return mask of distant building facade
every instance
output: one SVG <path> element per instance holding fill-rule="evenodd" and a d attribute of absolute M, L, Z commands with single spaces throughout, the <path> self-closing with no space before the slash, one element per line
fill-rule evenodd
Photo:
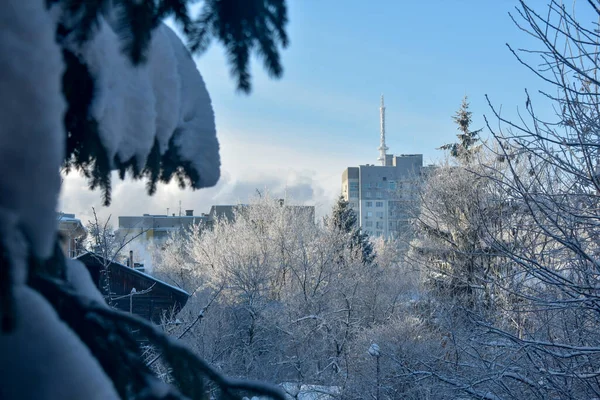
<path fill-rule="evenodd" d="M 209 211 L 208 216 L 210 223 L 218 220 L 223 219 L 229 222 L 233 221 L 235 217 L 236 209 L 244 205 L 213 205 Z"/>
<path fill-rule="evenodd" d="M 373 236 L 389 238 L 396 237 L 407 229 L 412 212 L 418 201 L 418 190 L 423 178 L 423 158 L 421 154 L 395 156 L 387 154 L 386 165 L 361 165 L 357 167 L 349 167 L 342 173 L 342 195 L 356 213 L 361 229 L 366 233 Z"/>
<path fill-rule="evenodd" d="M 423 167 L 423 154 L 413 154 L 399 155 L 387 154 L 388 148 L 385 143 L 385 111 L 384 100 L 382 95 L 380 107 L 380 128 L 379 165 L 370 164 L 346 168 L 342 175 L 342 195 L 356 213 L 360 227 L 367 234 L 378 237 L 391 238 L 397 237 L 407 231 L 412 213 L 418 201 L 418 191 L 428 167 Z"/>
<path fill-rule="evenodd" d="M 199 216 L 193 216 L 193 210 L 186 210 L 185 215 L 158 215 L 144 214 L 141 216 L 118 216 L 119 226 L 116 233 L 119 238 L 129 240 L 135 238 L 135 242 L 152 242 L 159 245 L 165 242 L 173 232 L 185 231 L 193 225 L 203 225 L 209 230 L 217 220 L 222 219 L 231 222 L 235 220 L 235 215 L 239 212 L 243 212 L 244 209 L 253 206 L 246 204 L 239 204 L 235 205 L 212 205 L 209 214 L 202 214 Z M 296 216 L 299 215 L 307 221 L 314 223 L 315 219 L 315 206 L 284 205 L 283 200 L 279 200 L 281 206 L 285 208 L 286 212 L 292 213 Z"/>
<path fill-rule="evenodd" d="M 214 205 L 212 206 L 208 215 L 209 225 L 219 219 L 223 219 L 230 222 L 234 220 L 236 214 L 252 206 L 247 204 L 240 204 L 236 205 Z M 284 204 L 284 199 L 279 199 L 279 204 L 284 208 L 285 212 L 290 214 L 290 216 L 298 217 L 304 219 L 306 222 L 315 223 L 315 206 L 291 205 Z"/>
<path fill-rule="evenodd" d="M 84 241 L 87 234 L 86 230 L 80 219 L 76 218 L 74 214 L 60 212 L 57 216 L 58 222 L 58 230 L 61 236 L 61 246 L 65 255 L 70 258 L 74 258 L 84 251 L 83 241 Z"/>
<path fill-rule="evenodd" d="M 193 216 L 193 210 L 186 210 L 184 215 L 158 215 L 144 214 L 141 216 L 118 216 L 119 228 L 118 226 L 117 235 L 122 238 L 126 237 L 131 238 L 138 236 L 138 239 L 144 239 L 159 244 L 167 240 L 172 232 L 184 231 L 193 225 L 209 223 L 209 216 L 205 214 L 198 216 Z"/>

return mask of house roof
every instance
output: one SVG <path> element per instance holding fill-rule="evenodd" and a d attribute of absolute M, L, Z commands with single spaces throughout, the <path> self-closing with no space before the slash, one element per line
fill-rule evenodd
<path fill-rule="evenodd" d="M 188 297 L 191 295 L 184 290 L 154 277 L 145 273 L 117 262 L 111 260 L 110 265 L 111 267 L 115 266 L 119 268 L 124 268 L 127 272 L 144 278 L 151 281 L 157 285 L 161 286 L 180 293 Z M 87 252 L 75 258 L 85 263 L 86 265 L 86 260 L 91 260 L 103 265 L 105 258 L 95 253 L 91 252 Z"/>
<path fill-rule="evenodd" d="M 59 231 L 70 236 L 70 237 L 75 238 L 84 236 L 87 233 L 85 228 L 80 219 L 76 218 L 74 214 L 58 213 L 57 218 L 59 227 Z"/>

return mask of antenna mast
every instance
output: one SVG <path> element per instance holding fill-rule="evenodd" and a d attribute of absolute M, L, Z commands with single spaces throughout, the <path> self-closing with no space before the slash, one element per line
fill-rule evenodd
<path fill-rule="evenodd" d="M 385 143 L 385 114 L 384 97 L 382 93 L 381 97 L 380 108 L 380 145 L 378 149 L 380 154 L 378 160 L 381 164 L 381 166 L 386 166 L 386 152 L 388 148 Z"/>

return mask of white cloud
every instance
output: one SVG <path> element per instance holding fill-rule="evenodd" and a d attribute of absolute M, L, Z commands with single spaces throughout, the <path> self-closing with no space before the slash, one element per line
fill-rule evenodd
<path fill-rule="evenodd" d="M 182 210 L 193 209 L 196 215 L 207 213 L 213 204 L 233 204 L 246 201 L 256 194 L 256 189 L 263 191 L 267 190 L 274 196 L 291 198 L 294 202 L 317 206 L 317 216 L 322 216 L 330 212 L 332 205 L 340 191 L 341 173 L 346 166 L 343 157 L 332 157 L 322 153 L 318 148 L 311 152 L 247 139 L 252 133 L 245 132 L 244 135 L 231 132 L 219 133 L 223 168 L 221 180 L 215 187 L 197 191 L 181 190 L 174 181 L 168 185 L 159 184 L 154 196 L 147 195 L 144 181 L 135 181 L 128 179 L 121 181 L 113 174 L 112 204 L 109 208 L 101 207 L 102 200 L 100 191 L 90 191 L 84 178 L 73 172 L 64 178 L 59 207 L 60 211 L 74 213 L 85 222 L 91 218 L 93 206 L 103 219 L 112 214 L 112 221 L 116 226 L 118 215 L 166 214 L 168 208 L 170 213 L 178 213 L 180 201 Z"/>
<path fill-rule="evenodd" d="M 370 107 L 348 94 L 322 93 L 284 80 L 270 81 L 261 71 L 254 76 L 255 91 L 252 96 L 232 98 L 233 90 L 231 78 L 227 75 L 223 57 L 212 49 L 197 62 L 214 100 L 223 174 L 216 187 L 198 191 L 182 190 L 173 182 L 168 185 L 159 184 L 154 196 L 148 197 L 144 181 L 120 180 L 113 174 L 112 204 L 109 208 L 101 207 L 102 200 L 100 191 L 90 191 L 84 178 L 75 174 L 64 177 L 59 206 L 60 211 L 75 213 L 85 222 L 92 217 L 92 206 L 104 218 L 111 214 L 116 225 L 118 215 L 165 214 L 168 208 L 170 213 L 178 213 L 180 201 L 182 209 L 194 209 L 195 214 L 208 212 L 211 205 L 243 202 L 256 194 L 256 189 L 270 191 L 273 196 L 286 196 L 298 203 L 316 205 L 318 217 L 329 213 L 340 191 L 342 171 L 347 167 L 358 164 L 359 160 L 352 161 L 352 141 L 340 141 L 316 120 L 301 124 L 285 120 L 277 113 L 251 114 L 241 118 L 238 112 L 246 101 L 263 106 L 268 110 L 272 103 L 286 98 L 286 109 L 333 116 L 325 125 L 338 124 L 348 113 L 356 115 Z M 371 115 L 377 110 L 372 106 Z"/>

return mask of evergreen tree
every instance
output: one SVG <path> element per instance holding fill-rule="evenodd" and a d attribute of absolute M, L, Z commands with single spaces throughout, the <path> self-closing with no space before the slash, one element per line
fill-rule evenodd
<path fill-rule="evenodd" d="M 474 131 L 469 130 L 472 120 L 472 112 L 469 111 L 469 104 L 465 94 L 460 108 L 453 117 L 453 119 L 458 126 L 459 134 L 457 134 L 458 142 L 443 145 L 438 149 L 445 150 L 449 150 L 451 156 L 458 160 L 461 164 L 469 164 L 475 154 L 479 151 L 480 147 L 479 140 L 480 142 L 479 134 L 483 129 L 479 129 Z"/>
<path fill-rule="evenodd" d="M 333 227 L 341 232 L 348 234 L 348 247 L 352 250 L 361 252 L 362 260 L 363 264 L 370 264 L 375 260 L 375 255 L 372 243 L 370 242 L 367 234 L 363 233 L 357 223 L 357 217 L 355 212 L 350 207 L 348 202 L 341 195 L 333 209 L 330 222 Z"/>
<path fill-rule="evenodd" d="M 64 118 L 65 128 L 68 133 L 64 166 L 64 171 L 79 170 L 88 179 L 90 189 L 102 189 L 105 206 L 111 203 L 110 169 L 117 169 L 122 180 L 127 172 L 135 179 L 147 179 L 148 194 L 154 194 L 158 182 L 168 183 L 175 177 L 181 186 L 197 189 L 208 186 L 192 164 L 181 157 L 175 143 L 176 132 L 164 152 L 159 151 L 159 143 L 155 143 L 144 165 L 140 166 L 135 156 L 127 160 L 111 159 L 101 139 L 98 129 L 98 123 L 91 115 L 91 108 L 98 88 L 89 70 L 89 66 L 74 53 L 73 46 L 83 46 L 92 39 L 99 29 L 99 20 L 112 12 L 116 16 L 116 22 L 112 24 L 119 38 L 122 51 L 127 55 L 133 65 L 146 63 L 153 32 L 166 17 L 173 17 L 181 29 L 193 55 L 201 55 L 215 39 L 225 47 L 232 77 L 236 80 L 238 90 L 244 93 L 251 92 L 250 58 L 253 54 L 263 61 L 264 66 L 271 77 L 281 77 L 283 70 L 280 60 L 279 48 L 288 46 L 288 38 L 285 29 L 287 22 L 287 12 L 285 0 L 204 0 L 199 15 L 193 18 L 187 7 L 194 0 L 164 0 L 148 1 L 128 0 L 50 0 L 48 5 L 60 7 L 61 13 L 57 30 L 57 40 L 63 50 L 63 56 L 66 67 L 63 79 L 63 91 L 68 108 Z"/>
<path fill-rule="evenodd" d="M 192 154 L 181 155 L 181 147 L 193 141 L 177 145 L 178 127 L 169 133 L 169 142 L 160 150 L 158 143 L 140 159 L 111 159 L 106 139 L 115 139 L 119 148 L 135 147 L 137 136 L 115 131 L 125 129 L 116 122 L 114 135 L 100 135 L 102 121 L 92 113 L 105 84 L 98 79 L 94 67 L 81 51 L 110 24 L 110 42 L 98 50 L 120 50 L 126 57 L 128 70 L 138 71 L 152 54 L 148 50 L 165 17 L 172 17 L 179 24 L 192 52 L 199 55 L 213 38 L 224 45 L 239 91 L 250 92 L 249 62 L 253 53 L 263 60 L 267 70 L 274 78 L 282 74 L 278 48 L 287 46 L 285 0 L 204 0 L 199 17 L 192 17 L 188 10 L 194 0 L 39 0 L 25 1 L 11 0 L 0 4 L 5 23 L 0 54 L 4 54 L 2 78 L 4 100 L 3 129 L 0 133 L 1 159 L 16 174 L 5 174 L 0 183 L 3 193 L 0 210 L 0 370 L 4 378 L 0 397 L 48 399 L 54 398 L 151 399 L 206 399 L 210 389 L 212 398 L 239 399 L 245 394 L 260 394 L 283 400 L 282 391 L 261 383 L 228 379 L 180 343 L 169 339 L 160 329 L 144 319 L 109 308 L 81 262 L 65 258 L 56 236 L 56 203 L 60 184 L 59 167 L 81 170 L 88 179 L 91 187 L 103 189 L 106 204 L 110 203 L 110 172 L 116 168 L 123 178 L 128 170 L 135 179 L 148 178 L 148 191 L 152 194 L 158 181 L 168 182 L 175 177 L 181 185 L 196 188 L 207 186 L 192 160 L 207 158 L 206 163 L 218 167 L 218 156 L 193 146 Z M 178 82 L 192 91 L 206 88 L 189 54 L 174 33 L 169 31 L 169 49 L 193 68 L 195 82 Z M 169 373 L 162 381 L 145 359 L 139 342 L 141 338 L 157 352 Z M 95 56 L 98 63 L 111 62 L 110 57 L 100 51 Z M 131 93 L 139 89 L 137 82 L 127 82 Z M 211 106 L 205 119 L 215 126 Z M 172 98 L 151 92 L 155 98 L 169 102 Z M 189 108 L 177 113 L 185 123 Z M 10 89 L 24 83 L 22 92 L 16 94 Z M 43 360 L 43 369 L 30 360 Z M 126 133 L 134 132 L 138 127 L 134 125 Z M 186 74 L 178 70 L 179 79 Z M 11 56 L 16 62 L 5 62 Z M 43 343 L 34 339 L 44 337 Z"/>

